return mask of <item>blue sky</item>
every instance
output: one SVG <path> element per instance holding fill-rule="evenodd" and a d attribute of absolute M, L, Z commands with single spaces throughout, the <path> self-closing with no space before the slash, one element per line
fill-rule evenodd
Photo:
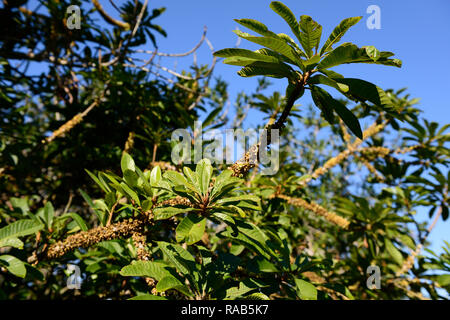
<path fill-rule="evenodd" d="M 442 125 L 449 123 L 450 118 L 449 101 L 445 96 L 450 90 L 450 79 L 448 75 L 450 64 L 448 57 L 450 52 L 450 1 L 444 0 L 414 1 L 375 1 L 353 0 L 342 1 L 330 0 L 305 0 L 301 1 L 283 0 L 297 17 L 304 14 L 309 15 L 323 26 L 322 43 L 342 19 L 354 16 L 363 16 L 362 20 L 347 32 L 342 41 L 350 41 L 360 46 L 373 45 L 380 50 L 395 52 L 395 57 L 403 61 L 402 68 L 360 64 L 348 65 L 336 70 L 345 76 L 361 78 L 379 85 L 385 89 L 391 88 L 398 89 L 407 87 L 412 97 L 420 98 L 419 108 L 424 110 L 423 116 Z M 201 0 L 184 1 L 176 0 L 152 0 L 151 7 L 165 6 L 168 10 L 155 21 L 167 31 L 168 38 L 157 38 L 160 52 L 183 52 L 189 50 L 199 41 L 204 25 L 208 28 L 207 36 L 216 50 L 228 47 L 232 47 L 236 44 L 237 36 L 231 31 L 240 26 L 232 19 L 243 18 L 253 18 L 266 24 L 271 31 L 289 33 L 289 29 L 283 20 L 269 8 L 270 0 L 221 1 Z M 255 78 L 241 78 L 235 73 L 239 68 L 219 63 L 214 72 L 224 78 L 229 84 L 231 100 L 238 91 L 245 90 L 251 93 L 257 83 Z M 432 249 L 440 253 L 443 240 L 450 241 L 450 221 L 443 222 L 441 218 L 429 238 L 432 242 Z M 370 15 L 367 11 L 368 5 L 378 5 L 381 11 L 381 29 L 369 29 L 365 24 Z M 198 52 L 198 63 L 209 63 L 212 54 L 205 44 Z M 286 84 L 284 80 L 274 80 L 273 89 L 284 90 Z M 177 61 L 177 69 L 189 65 L 192 61 L 190 57 L 183 61 Z M 251 49 L 257 48 L 247 41 L 242 41 L 239 47 Z M 426 221 L 427 217 L 426 212 L 418 212 L 419 216 Z M 310 98 L 304 98 L 300 103 L 306 105 L 310 103 Z M 261 120 L 256 116 L 255 121 Z"/>

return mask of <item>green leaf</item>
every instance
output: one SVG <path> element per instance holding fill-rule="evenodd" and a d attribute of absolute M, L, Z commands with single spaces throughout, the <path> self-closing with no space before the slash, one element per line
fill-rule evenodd
<path fill-rule="evenodd" d="M 92 200 L 83 190 L 79 189 L 78 189 L 83 198 L 88 204 L 91 208 L 95 209 L 95 206 Z"/>
<path fill-rule="evenodd" d="M 342 64 L 347 63 L 351 63 L 357 61 L 362 57 L 362 50 L 355 45 L 351 43 L 345 43 L 332 51 L 319 63 L 318 68 L 321 69 L 325 69 Z"/>
<path fill-rule="evenodd" d="M 85 170 L 88 174 L 94 181 L 105 193 L 107 193 L 111 191 L 107 185 L 93 174 L 92 172 L 86 169 Z"/>
<path fill-rule="evenodd" d="M 153 186 L 157 186 L 161 180 L 162 176 L 161 174 L 161 170 L 159 166 L 155 166 L 151 171 L 150 176 L 150 185 Z"/>
<path fill-rule="evenodd" d="M 349 89 L 347 93 L 353 97 L 360 101 L 368 101 L 376 105 L 381 106 L 391 104 L 391 102 L 389 98 L 383 90 L 374 84 L 360 79 L 350 78 L 335 79 L 336 82 L 347 85 Z"/>
<path fill-rule="evenodd" d="M 215 212 L 211 214 L 211 215 L 229 224 L 235 224 L 235 222 L 233 218 L 229 215 L 225 213 L 219 212 Z"/>
<path fill-rule="evenodd" d="M 191 184 L 195 187 L 196 192 L 200 194 L 201 192 L 200 185 L 199 176 L 195 173 L 188 167 L 183 167 L 183 172 L 186 177 Z"/>
<path fill-rule="evenodd" d="M 168 275 L 160 280 L 157 284 L 155 289 L 159 292 L 164 292 L 171 289 L 174 289 L 181 292 L 182 293 L 188 295 L 190 295 L 189 289 L 179 280 L 173 276 L 172 275 Z"/>
<path fill-rule="evenodd" d="M 154 261 L 134 261 L 128 265 L 123 267 L 120 271 L 120 275 L 124 276 L 143 277 L 149 277 L 159 281 L 163 278 L 167 276 L 171 275 L 169 270 L 167 268 L 167 264 L 162 262 Z"/>
<path fill-rule="evenodd" d="M 136 296 L 129 299 L 127 300 L 168 300 L 167 298 L 160 296 L 158 296 L 150 294 L 144 294 L 142 295 Z"/>
<path fill-rule="evenodd" d="M 122 182 L 121 181 L 120 185 L 122 188 L 126 193 L 126 195 L 127 195 L 136 202 L 139 206 L 141 205 L 140 202 L 139 198 L 136 192 L 131 189 L 128 185 Z"/>
<path fill-rule="evenodd" d="M 268 37 L 272 37 L 277 38 L 277 35 L 268 29 L 267 26 L 260 22 L 256 20 L 250 19 L 235 19 L 233 20 L 245 27 L 260 34 L 261 35 Z"/>
<path fill-rule="evenodd" d="M 299 279 L 296 278 L 295 281 L 298 297 L 303 300 L 317 300 L 317 290 L 314 285 L 306 281 Z"/>
<path fill-rule="evenodd" d="M 6 269 L 14 275 L 18 277 L 23 278 L 26 276 L 26 267 L 24 262 L 13 256 L 9 255 L 1 255 L 0 258 L 0 265 L 4 266 Z"/>
<path fill-rule="evenodd" d="M 299 29 L 299 25 L 297 21 L 297 20 L 292 12 L 287 6 L 282 3 L 278 1 L 274 1 L 270 3 L 270 8 L 284 19 L 291 29 L 293 33 L 297 38 L 300 41 L 301 38 Z"/>
<path fill-rule="evenodd" d="M 262 293 L 257 292 L 255 293 L 254 293 L 247 295 L 244 297 L 243 298 L 247 300 L 270 300 L 270 298 L 266 295 Z"/>
<path fill-rule="evenodd" d="M 328 77 L 318 74 L 314 76 L 310 78 L 309 77 L 308 83 L 311 84 L 321 84 L 329 86 L 334 88 L 342 92 L 348 92 L 349 88 L 346 84 L 340 83 Z"/>
<path fill-rule="evenodd" d="M 135 165 L 134 161 L 130 155 L 128 153 L 124 152 L 123 152 L 121 160 L 121 165 L 122 173 L 124 173 L 128 168 L 128 170 L 135 171 Z"/>
<path fill-rule="evenodd" d="M 393 244 L 388 238 L 385 238 L 385 246 L 388 253 L 398 265 L 402 265 L 403 263 L 403 258 L 401 253 Z"/>
<path fill-rule="evenodd" d="M 218 116 L 222 110 L 223 107 L 220 104 L 219 106 L 212 110 L 205 119 L 202 124 L 202 125 L 204 128 L 210 125 L 215 124 L 213 120 L 217 120 Z"/>
<path fill-rule="evenodd" d="M 255 225 L 251 223 L 236 220 L 236 228 L 238 232 L 229 227 L 227 229 L 220 233 L 220 236 L 229 238 L 239 242 L 244 245 L 248 248 L 260 254 L 267 259 L 270 259 L 272 253 L 269 248 L 266 244 L 267 236 Z"/>
<path fill-rule="evenodd" d="M 185 241 L 189 245 L 193 244 L 199 241 L 202 237 L 205 231 L 206 222 L 206 218 L 196 215 L 192 214 L 188 214 L 178 225 L 176 229 L 176 238 L 177 242 Z"/>
<path fill-rule="evenodd" d="M 307 70 L 311 70 L 315 67 L 314 66 L 318 64 L 320 60 L 320 56 L 317 54 L 315 54 L 309 59 L 303 62 L 303 64 L 306 68 L 307 66 Z"/>
<path fill-rule="evenodd" d="M 445 287 L 450 286 L 450 274 L 441 274 L 443 275 L 438 275 L 436 278 L 436 280 L 439 284 L 441 287 Z"/>
<path fill-rule="evenodd" d="M 239 66 L 246 66 L 255 62 L 255 60 L 250 58 L 238 57 L 230 57 L 223 60 L 224 65 L 225 64 Z"/>
<path fill-rule="evenodd" d="M 123 171 L 123 176 L 126 183 L 131 187 L 136 187 L 138 184 L 138 174 L 134 171 L 127 169 L 125 169 L 124 173 Z"/>
<path fill-rule="evenodd" d="M 48 228 L 50 229 L 52 225 L 54 216 L 54 208 L 51 202 L 49 201 L 45 203 L 43 214 L 44 220 Z"/>
<path fill-rule="evenodd" d="M 258 286 L 253 285 L 255 284 L 244 280 L 244 281 L 239 283 L 238 287 L 232 287 L 227 289 L 226 292 L 226 300 L 230 300 L 238 298 L 241 298 L 246 294 L 252 291 L 258 290 Z"/>
<path fill-rule="evenodd" d="M 72 213 L 67 214 L 75 221 L 82 231 L 87 231 L 88 229 L 88 228 L 85 222 L 81 216 L 76 213 L 72 212 Z"/>
<path fill-rule="evenodd" d="M 393 54 L 389 52 L 380 52 L 380 57 L 376 60 L 375 60 L 369 56 L 364 48 L 359 48 L 355 45 L 351 43 L 345 43 L 332 51 L 319 63 L 317 67 L 319 70 L 326 69 L 339 65 L 343 64 L 356 63 L 360 63 L 379 64 L 383 65 L 401 67 L 402 64 L 400 60 L 396 59 L 389 59 L 387 58 Z"/>
<path fill-rule="evenodd" d="M 232 202 L 236 202 L 248 200 L 256 203 L 260 203 L 260 199 L 259 197 L 254 195 L 250 195 L 246 194 L 247 195 L 243 195 L 225 198 L 221 199 L 216 202 L 218 204 L 222 204 Z"/>
<path fill-rule="evenodd" d="M 231 189 L 232 189 L 239 184 L 240 180 L 239 178 L 233 177 L 232 176 L 232 171 L 228 169 L 223 171 L 222 172 L 221 174 L 217 176 L 210 196 L 211 200 L 212 200 L 224 194 L 223 190 L 225 187 L 226 191 L 231 185 Z"/>
<path fill-rule="evenodd" d="M 169 218 L 179 214 L 188 212 L 193 211 L 199 209 L 191 208 L 186 208 L 166 207 L 158 207 L 153 210 L 155 220 L 160 220 L 169 219 Z"/>
<path fill-rule="evenodd" d="M 320 102 L 322 106 L 325 104 L 334 110 L 344 122 L 347 126 L 357 137 L 361 139 L 363 138 L 362 133 L 361 127 L 357 118 L 351 111 L 346 108 L 346 106 L 339 101 L 334 99 L 329 93 L 324 90 L 320 88 L 316 87 L 316 91 L 319 96 Z"/>
<path fill-rule="evenodd" d="M 277 35 L 279 39 L 281 39 L 288 43 L 291 47 L 293 47 L 299 56 L 302 57 L 306 58 L 306 54 L 303 51 L 299 46 L 290 36 L 283 33 L 278 33 Z M 298 64 L 303 61 L 298 60 L 297 63 L 293 63 L 293 64 L 298 65 Z M 302 66 L 300 65 L 299 65 L 300 67 Z M 291 63 L 290 61 L 289 63 Z"/>
<path fill-rule="evenodd" d="M 181 174 L 175 171 L 167 171 L 163 174 L 164 178 L 165 178 L 170 181 L 173 185 L 177 186 L 178 185 L 187 185 L 188 183 L 185 177 Z"/>
<path fill-rule="evenodd" d="M 317 51 L 319 45 L 322 32 L 322 26 L 315 21 L 309 16 L 303 14 L 300 18 L 299 26 L 301 31 L 299 40 L 308 57 L 312 57 L 314 48 Z"/>
<path fill-rule="evenodd" d="M 197 164 L 196 168 L 196 172 L 198 179 L 198 183 L 200 188 L 201 194 L 206 195 L 208 191 L 211 178 L 213 169 L 211 163 L 209 159 L 203 159 Z"/>
<path fill-rule="evenodd" d="M 36 220 L 26 219 L 22 219 L 24 220 L 19 220 L 12 223 L 0 229 L 0 240 L 4 240 L 12 238 L 15 238 L 32 234 L 43 229 L 45 225 Z"/>
<path fill-rule="evenodd" d="M 214 55 L 220 57 L 242 57 L 247 58 L 254 61 L 259 61 L 273 63 L 278 63 L 281 61 L 273 56 L 265 55 L 260 53 L 245 49 L 229 48 L 226 49 L 224 49 L 214 52 Z"/>
<path fill-rule="evenodd" d="M 331 70 L 326 70 L 327 69 L 323 70 L 318 70 L 329 78 L 333 79 L 344 78 L 342 75 L 336 72 Z"/>
<path fill-rule="evenodd" d="M 24 243 L 19 239 L 17 238 L 8 238 L 0 240 L 0 248 L 3 247 L 12 247 L 20 249 L 24 249 L 23 248 Z"/>
<path fill-rule="evenodd" d="M 238 72 L 238 75 L 242 77 L 263 76 L 267 76 L 275 78 L 283 78 L 285 77 L 289 79 L 293 78 L 293 70 L 287 65 L 283 63 L 279 63 L 277 64 L 273 63 L 259 62 L 253 62 L 247 65 Z"/>
<path fill-rule="evenodd" d="M 367 47 L 362 47 L 366 50 L 366 54 L 374 61 L 377 61 L 380 57 L 380 53 L 378 49 L 377 49 L 373 46 L 365 46 Z"/>
<path fill-rule="evenodd" d="M 234 32 L 240 37 L 249 41 L 256 43 L 273 50 L 278 53 L 297 63 L 301 64 L 301 60 L 298 54 L 291 46 L 287 44 L 284 40 L 270 37 L 257 37 L 246 34 L 236 30 Z"/>
<path fill-rule="evenodd" d="M 311 95 L 313 99 L 314 104 L 322 111 L 322 115 L 330 124 L 334 124 L 334 116 L 332 107 L 328 101 L 325 93 L 324 95 L 324 91 L 326 94 L 326 91 L 316 86 L 311 86 Z"/>
<path fill-rule="evenodd" d="M 353 17 L 345 19 L 337 26 L 335 28 L 325 43 L 320 52 L 320 56 L 331 50 L 332 50 L 332 46 L 338 42 L 339 42 L 342 37 L 348 30 L 351 27 L 357 23 L 361 20 L 362 16 L 357 16 L 359 17 Z"/>
<path fill-rule="evenodd" d="M 412 250 L 415 250 L 416 248 L 414 241 L 409 235 L 397 233 L 396 235 L 397 237 L 401 242 Z"/>
<path fill-rule="evenodd" d="M 195 260 L 193 256 L 186 250 L 179 245 L 169 243 L 160 241 L 157 242 L 158 246 L 162 251 L 167 258 L 171 261 L 179 272 L 186 276 L 190 276 L 195 270 Z"/>

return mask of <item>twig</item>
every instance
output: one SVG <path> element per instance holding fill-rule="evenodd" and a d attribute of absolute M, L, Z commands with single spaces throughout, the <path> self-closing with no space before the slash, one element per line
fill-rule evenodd
<path fill-rule="evenodd" d="M 158 56 L 173 57 L 181 57 L 189 55 L 196 51 L 201 45 L 205 39 L 207 31 L 207 27 L 205 25 L 204 30 L 202 36 L 198 44 L 195 46 L 190 50 L 184 53 L 175 54 L 165 53 L 147 50 L 143 50 L 139 49 L 133 52 L 140 53 L 154 54 Z"/>
<path fill-rule="evenodd" d="M 107 22 L 111 24 L 122 28 L 126 30 L 128 30 L 130 29 L 130 25 L 128 23 L 117 20 L 108 15 L 101 5 L 98 1 L 99 0 L 92 0 L 92 2 L 97 10 L 98 10 L 100 14 L 104 19 Z"/>

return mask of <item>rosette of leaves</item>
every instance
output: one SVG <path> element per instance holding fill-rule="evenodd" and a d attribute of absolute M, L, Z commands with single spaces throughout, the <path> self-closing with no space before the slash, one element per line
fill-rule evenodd
<path fill-rule="evenodd" d="M 267 26 L 257 20 L 249 19 L 235 19 L 237 23 L 257 33 L 262 36 L 256 36 L 237 30 L 233 31 L 240 37 L 265 47 L 254 51 L 237 48 L 228 48 L 217 51 L 213 55 L 224 58 L 223 63 L 244 67 L 237 74 L 243 77 L 262 76 L 288 79 L 288 86 L 286 91 L 287 103 L 280 120 L 285 121 L 294 102 L 304 94 L 305 89 L 309 89 L 315 104 L 321 111 L 324 118 L 331 123 L 335 123 L 335 112 L 358 138 L 362 138 L 362 131 L 357 117 L 341 102 L 332 97 L 321 85 L 331 87 L 351 99 L 361 102 L 366 106 L 369 101 L 373 108 L 395 114 L 396 110 L 392 109 L 388 95 L 379 87 L 369 82 L 354 78 L 346 78 L 340 74 L 329 69 L 343 64 L 364 63 L 401 67 L 401 61 L 397 59 L 392 59 L 393 52 L 380 51 L 373 46 L 358 47 L 354 44 L 347 42 L 335 47 L 350 27 L 359 22 L 362 17 L 353 17 L 345 19 L 336 27 L 321 47 L 322 26 L 307 15 L 301 15 L 299 22 L 289 8 L 280 2 L 274 1 L 269 5 L 289 26 L 298 43 L 288 35 L 283 33 L 275 33 L 269 30 Z"/>
<path fill-rule="evenodd" d="M 239 187 L 243 180 L 232 176 L 231 170 L 225 170 L 216 177 L 213 177 L 213 167 L 208 159 L 203 159 L 197 165 L 194 172 L 188 167 L 183 168 L 183 174 L 175 171 L 166 171 L 162 177 L 168 182 L 169 188 L 162 186 L 161 188 L 172 194 L 189 200 L 188 204 L 184 203 L 180 205 L 155 208 L 153 212 L 156 220 L 167 219 L 179 214 L 187 213 L 187 215 L 181 220 L 176 229 L 176 240 L 179 242 L 185 241 L 188 245 L 195 243 L 200 240 L 205 231 L 206 221 L 208 218 L 214 223 L 218 223 L 222 222 L 232 225 L 236 224 L 235 217 L 245 218 L 247 210 L 260 210 L 260 200 L 258 196 L 243 193 L 243 188 Z"/>

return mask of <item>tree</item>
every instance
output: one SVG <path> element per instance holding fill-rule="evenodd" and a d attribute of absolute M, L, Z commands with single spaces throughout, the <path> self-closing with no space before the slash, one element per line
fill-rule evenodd
<path fill-rule="evenodd" d="M 338 45 L 345 32 L 362 17 L 344 19 L 321 46 L 322 27 L 309 16 L 301 16 L 299 22 L 287 6 L 276 1 L 269 6 L 287 23 L 296 40 L 283 33 L 275 34 L 259 21 L 246 18 L 235 21 L 261 36 L 236 31 L 238 36 L 265 47 L 255 51 L 238 48 L 220 49 L 213 54 L 228 64 L 241 66 L 240 77 L 263 76 L 253 94 L 243 93 L 237 96 L 235 118 L 229 120 L 224 109 L 228 98 L 225 82 L 217 78 L 213 86 L 210 80 L 216 57 L 210 67 L 193 65 L 191 72 L 177 73 L 154 61 L 155 57 L 171 55 L 158 52 L 153 30 L 165 36 L 163 29 L 151 22 L 165 10 L 155 9 L 149 14 L 147 2 L 128 2 L 119 9 L 122 21 L 111 17 L 96 0 L 91 3 L 113 30 L 95 24 L 85 13 L 89 2 L 80 2 L 82 29 L 66 30 L 68 2 L 50 1 L 46 4 L 47 14 L 25 9 L 22 2 L 7 2 L 1 13 L 17 26 L 12 34 L 2 36 L 2 69 L 1 83 L 2 115 L 2 193 L 0 217 L 0 296 L 5 299 L 73 298 L 154 299 L 441 299 L 449 292 L 448 254 L 420 256 L 421 248 L 428 246 L 427 237 L 439 219 L 448 219 L 448 127 L 423 119 L 413 100 L 402 90 L 384 89 L 364 80 L 345 77 L 329 69 L 340 64 L 361 63 L 401 67 L 401 60 L 391 58 L 394 54 L 369 46 L 360 48 L 349 42 Z M 268 119 L 259 142 L 230 167 L 203 159 L 195 164 L 169 163 L 172 149 L 170 133 L 177 128 L 187 128 L 193 139 L 228 124 L 240 128 L 251 107 L 265 113 Z M 279 171 L 273 176 L 263 175 L 259 156 L 271 142 L 271 130 L 280 130 Z M 268 77 L 288 79 L 286 92 L 267 94 Z M 49 69 L 35 76 L 13 64 L 16 59 L 26 65 L 37 60 Z M 140 66 L 137 47 L 150 40 L 156 47 Z M 425 206 L 434 220 L 427 226 L 417 221 L 415 212 Z M 82 287 L 74 290 L 67 286 L 68 265 L 81 271 L 70 277 Z M 295 104 L 309 89 L 315 106 L 300 107 Z M 203 110 L 207 114 L 200 132 L 193 125 Z M 154 69 L 173 73 L 177 80 L 166 79 Z M 343 96 L 335 99 L 325 88 L 331 87 Z M 364 131 L 360 119 L 373 121 Z M 35 24 L 45 22 L 46 28 L 39 30 Z M 212 145 L 206 138 L 202 146 Z"/>

